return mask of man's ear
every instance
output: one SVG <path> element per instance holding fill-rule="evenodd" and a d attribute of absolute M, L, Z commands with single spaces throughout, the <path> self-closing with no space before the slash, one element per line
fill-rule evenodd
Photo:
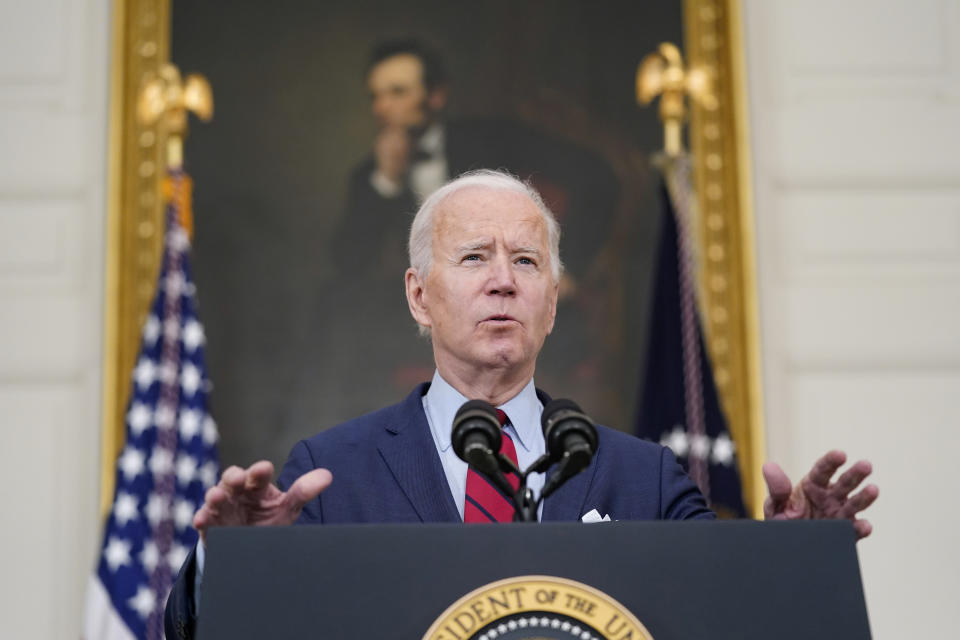
<path fill-rule="evenodd" d="M 409 267 L 405 273 L 405 288 L 408 305 L 411 315 L 418 324 L 424 327 L 431 327 L 429 312 L 425 297 L 425 282 L 421 279 L 419 274 L 416 269 Z"/>
<path fill-rule="evenodd" d="M 559 281 L 558 283 L 554 284 L 552 294 L 552 299 L 549 311 L 550 317 L 550 321 L 547 332 L 548 336 L 552 332 L 555 322 L 560 286 L 561 286 Z"/>

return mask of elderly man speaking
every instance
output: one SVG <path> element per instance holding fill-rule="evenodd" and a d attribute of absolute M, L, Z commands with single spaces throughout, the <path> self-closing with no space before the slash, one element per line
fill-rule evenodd
<path fill-rule="evenodd" d="M 539 417 L 550 398 L 533 386 L 537 357 L 555 321 L 561 263 L 558 224 L 536 191 L 508 174 L 483 170 L 466 174 L 441 187 L 423 203 L 412 224 L 409 241 L 410 265 L 404 279 L 411 316 L 431 339 L 436 369 L 432 381 L 418 386 L 403 402 L 336 426 L 296 445 L 274 486 L 272 464 L 263 460 L 246 469 L 229 467 L 196 514 L 193 523 L 203 537 L 208 527 L 226 525 L 283 525 L 297 523 L 422 522 L 485 522 L 511 520 L 514 506 L 452 451 L 450 430 L 457 410 L 468 399 L 481 399 L 496 407 L 503 429 L 503 452 L 525 469 L 546 451 Z M 714 518 L 702 496 L 667 448 L 599 426 L 595 457 L 586 468 L 540 504 L 540 520 L 577 521 L 594 509 L 618 520 Z M 830 480 L 846 459 L 842 452 L 830 451 L 795 487 L 777 465 L 768 462 L 763 471 L 770 492 L 764 508 L 767 519 L 844 518 L 852 520 L 858 537 L 869 535 L 872 525 L 856 516 L 877 498 L 878 488 L 870 484 L 853 494 L 872 470 L 866 460 L 855 463 L 834 482 Z M 167 637 L 194 628 L 202 576 L 202 542 L 181 570 L 166 608 Z M 527 480 L 534 491 L 543 488 L 543 474 L 534 474 Z"/>

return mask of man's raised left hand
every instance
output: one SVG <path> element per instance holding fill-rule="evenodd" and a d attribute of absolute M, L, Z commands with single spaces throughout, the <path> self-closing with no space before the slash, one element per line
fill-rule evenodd
<path fill-rule="evenodd" d="M 875 484 L 869 484 L 853 494 L 872 471 L 871 463 L 861 459 L 840 475 L 835 482 L 831 482 L 835 473 L 846 461 L 846 454 L 837 450 L 832 450 L 819 459 L 808 473 L 794 486 L 779 465 L 769 462 L 764 465 L 762 470 L 769 494 L 764 504 L 764 515 L 767 520 L 822 519 L 847 519 L 852 521 L 858 540 L 871 534 L 872 526 L 868 520 L 856 518 L 858 514 L 872 504 L 878 498 L 879 490 Z"/>

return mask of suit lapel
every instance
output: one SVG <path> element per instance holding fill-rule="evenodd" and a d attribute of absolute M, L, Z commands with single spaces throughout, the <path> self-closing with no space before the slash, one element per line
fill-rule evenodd
<path fill-rule="evenodd" d="M 559 489 L 545 500 L 542 516 L 542 521 L 579 521 L 584 510 L 588 491 L 592 483 L 599 462 L 600 450 L 598 450 L 592 463 L 584 470 L 570 479 Z M 553 471 L 554 466 L 547 473 L 548 478 Z"/>
<path fill-rule="evenodd" d="M 398 408 L 395 422 L 387 425 L 378 449 L 394 478 L 423 522 L 456 522 L 461 521 L 457 508 L 449 489 L 449 485 L 429 430 L 421 399 L 429 385 L 425 384 L 416 388 Z"/>
<path fill-rule="evenodd" d="M 542 521 L 578 521 L 582 515 L 588 491 L 592 483 L 599 461 L 602 452 L 598 449 L 591 464 L 583 471 L 570 479 L 559 489 L 545 500 L 543 506 Z M 551 397 L 541 390 L 537 389 L 537 395 L 544 407 L 551 401 Z M 555 465 L 548 470 L 546 476 L 548 479 L 555 469 Z"/>

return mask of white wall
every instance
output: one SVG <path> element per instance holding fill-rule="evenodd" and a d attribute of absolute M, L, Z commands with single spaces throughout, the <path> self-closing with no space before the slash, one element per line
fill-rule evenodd
<path fill-rule="evenodd" d="M 760 299 L 769 455 L 798 477 L 820 453 L 834 446 L 873 461 L 882 496 L 868 514 L 876 533 L 858 546 L 874 637 L 954 637 L 960 627 L 960 609 L 952 602 L 960 591 L 959 510 L 954 488 L 960 444 L 960 133 L 960 4 L 952 0 L 823 0 L 787 1 L 749 0 L 744 4 L 755 185 Z"/>
<path fill-rule="evenodd" d="M 96 555 L 100 532 L 97 517 L 105 201 L 105 182 L 110 23 L 108 0 L 3 0 L 0 4 L 0 498 L 4 580 L 0 581 L 0 614 L 6 638 L 78 638 L 85 585 Z"/>

